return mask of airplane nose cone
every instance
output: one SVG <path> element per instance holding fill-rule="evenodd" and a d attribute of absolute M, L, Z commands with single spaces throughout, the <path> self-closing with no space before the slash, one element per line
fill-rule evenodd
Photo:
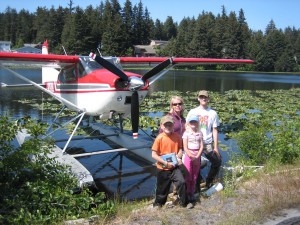
<path fill-rule="evenodd" d="M 128 89 L 132 91 L 134 91 L 138 90 L 145 85 L 144 81 L 140 78 L 136 77 L 130 77 L 129 80 L 129 84 Z"/>

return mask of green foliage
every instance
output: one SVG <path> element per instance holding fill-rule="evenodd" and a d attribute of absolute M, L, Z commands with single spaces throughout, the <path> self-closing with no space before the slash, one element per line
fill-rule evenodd
<path fill-rule="evenodd" d="M 21 119 L 17 121 L 11 121 L 6 117 L 0 117 L 0 127 L 2 131 L 0 135 L 0 166 L 1 170 L 0 187 L 0 224 L 54 224 L 64 220 L 73 219 L 90 216 L 96 214 L 104 216 L 113 214 L 115 211 L 115 205 L 110 201 L 106 200 L 104 193 L 99 193 L 93 196 L 88 189 L 84 188 L 80 194 L 74 194 L 72 190 L 77 187 L 77 181 L 68 168 L 56 163 L 55 159 L 47 157 L 54 144 L 52 140 L 40 138 L 45 132 L 46 124 L 38 123 L 27 117 Z M 19 147 L 15 147 L 12 143 L 17 131 L 27 129 L 31 136 L 31 138 L 27 140 Z"/>

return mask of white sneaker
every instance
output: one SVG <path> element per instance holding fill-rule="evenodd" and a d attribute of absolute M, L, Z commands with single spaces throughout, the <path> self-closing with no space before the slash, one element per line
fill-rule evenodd
<path fill-rule="evenodd" d="M 186 208 L 189 209 L 195 208 L 194 207 L 194 205 L 192 203 L 188 203 Z"/>

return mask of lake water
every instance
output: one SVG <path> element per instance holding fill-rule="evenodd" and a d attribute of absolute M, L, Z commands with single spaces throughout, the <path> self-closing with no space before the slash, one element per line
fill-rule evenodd
<path fill-rule="evenodd" d="M 222 93 L 229 90 L 260 90 L 287 89 L 300 87 L 300 74 L 281 74 L 214 72 L 176 71 L 170 71 L 151 86 L 149 94 L 156 91 L 165 91 L 176 90 L 184 92 L 189 91 L 197 91 L 201 89 L 205 89 Z M 153 196 L 156 181 L 155 172 L 155 167 L 140 160 L 133 155 L 126 153 L 109 153 L 111 154 L 83 157 L 78 160 L 92 173 L 99 189 L 112 195 L 116 193 L 128 199 L 133 199 Z M 34 118 L 49 122 L 51 121 L 52 116 L 44 114 L 43 111 L 38 111 L 28 104 L 19 102 L 20 99 L 36 99 L 40 105 L 43 100 L 44 93 L 32 87 L 15 87 L 11 88 L 0 88 L 0 111 L 1 115 L 8 115 L 15 118 L 19 118 L 25 115 L 29 115 Z M 71 144 L 75 153 L 82 152 L 89 152 L 117 148 L 109 143 L 97 140 L 81 140 L 79 141 L 73 141 Z M 10 84 L 19 84 L 24 82 L 16 78 L 0 68 L 0 82 Z M 39 69 L 29 70 L 16 70 L 38 83 L 41 82 L 40 76 L 41 72 Z M 231 149 L 235 149 L 235 142 L 232 140 L 224 140 L 224 136 L 220 134 L 220 141 Z M 228 157 L 229 152 L 221 152 L 224 162 L 228 161 Z M 64 132 L 59 132 L 54 135 L 58 138 L 67 137 Z M 64 142 L 58 142 L 58 145 L 63 148 Z M 145 72 L 138 71 L 143 74 Z"/>

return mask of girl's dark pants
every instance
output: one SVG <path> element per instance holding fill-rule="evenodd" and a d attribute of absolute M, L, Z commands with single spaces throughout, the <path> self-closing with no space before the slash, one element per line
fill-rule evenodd
<path fill-rule="evenodd" d="M 166 203 L 170 188 L 170 187 L 172 183 L 175 185 L 179 199 L 179 203 L 182 207 L 186 205 L 186 191 L 185 180 L 181 171 L 179 168 L 180 167 L 176 167 L 172 170 L 165 170 L 157 169 L 157 179 L 156 196 L 155 200 L 154 205 L 155 206 L 159 205 L 160 206 L 164 205 Z"/>

